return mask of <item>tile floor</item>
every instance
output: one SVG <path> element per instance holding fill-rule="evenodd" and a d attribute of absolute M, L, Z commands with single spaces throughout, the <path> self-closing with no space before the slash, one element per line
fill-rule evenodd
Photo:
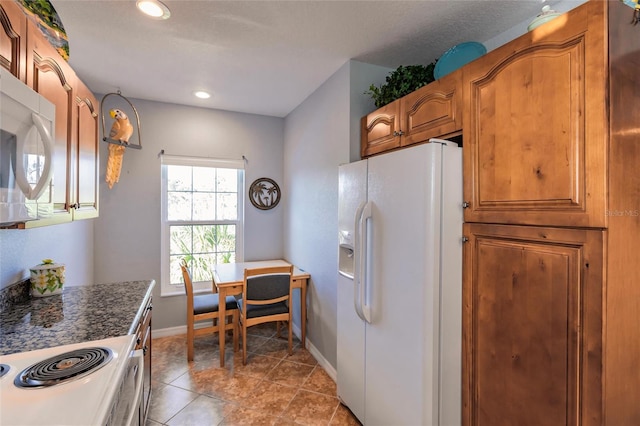
<path fill-rule="evenodd" d="M 231 338 L 227 336 L 225 364 L 224 369 L 219 366 L 218 335 L 196 337 L 194 362 L 188 363 L 186 355 L 186 334 L 153 339 L 152 368 L 152 398 L 146 426 L 209 425 L 359 425 L 357 419 L 337 400 L 335 383 L 307 350 L 301 348 L 299 340 L 295 339 L 293 355 L 288 356 L 286 338 L 277 338 L 274 324 L 264 324 L 249 328 L 247 343 L 248 349 L 247 366 L 242 366 L 242 351 L 234 354 Z"/>

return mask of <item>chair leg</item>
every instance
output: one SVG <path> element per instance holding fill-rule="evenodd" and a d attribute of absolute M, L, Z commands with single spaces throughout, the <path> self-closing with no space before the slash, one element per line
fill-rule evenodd
<path fill-rule="evenodd" d="M 246 322 L 242 316 L 240 317 L 242 324 L 242 335 L 243 365 L 246 365 L 247 361 L 247 350 L 246 337 L 247 331 Z"/>
<path fill-rule="evenodd" d="M 288 327 L 288 351 L 289 355 L 292 355 L 292 319 L 291 312 L 289 316 Z"/>
<path fill-rule="evenodd" d="M 239 316 L 237 308 L 236 310 L 233 310 L 233 314 L 232 318 L 233 324 L 233 328 L 232 332 L 233 334 L 233 338 L 234 352 L 237 352 L 239 348 L 238 333 L 238 322 Z"/>
<path fill-rule="evenodd" d="M 193 361 L 194 357 L 194 333 L 193 324 L 188 324 L 187 327 L 187 355 L 188 361 Z"/>

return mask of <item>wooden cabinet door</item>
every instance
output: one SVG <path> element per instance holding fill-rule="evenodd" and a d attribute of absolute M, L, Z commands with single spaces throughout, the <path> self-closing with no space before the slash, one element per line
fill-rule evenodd
<path fill-rule="evenodd" d="M 99 122 L 97 101 L 89 89 L 81 81 L 76 80 L 74 123 L 74 136 L 73 143 L 74 151 L 72 168 L 75 170 L 73 198 L 74 211 L 73 220 L 98 217 L 98 195 L 99 157 L 98 134 Z"/>
<path fill-rule="evenodd" d="M 464 248 L 463 299 L 463 426 L 479 426 L 600 425 L 602 421 L 602 362 L 603 245 L 605 231 L 501 225 L 464 224 L 464 234 L 469 239 Z"/>
<path fill-rule="evenodd" d="M 405 146 L 428 141 L 429 138 L 439 137 L 453 133 L 462 129 L 462 68 L 413 92 L 400 99 L 400 105 L 401 129 L 403 133 L 400 145 Z"/>
<path fill-rule="evenodd" d="M 22 10 L 20 5 L 14 1 L 0 1 L 0 65 L 22 81 L 25 81 L 26 65 L 25 55 L 26 49 L 26 16 Z"/>
<path fill-rule="evenodd" d="M 587 227 L 606 227 L 606 166 L 607 162 L 606 103 L 606 36 L 603 15 L 608 2 L 591 2 L 588 6 L 575 9 L 465 66 L 463 88 L 465 101 L 464 142 L 465 200 L 470 204 L 465 213 L 465 222 L 478 222 Z"/>
<path fill-rule="evenodd" d="M 53 177 L 54 221 L 68 221 L 72 220 L 71 211 L 72 198 L 71 187 L 71 153 L 73 134 L 72 118 L 75 107 L 75 100 L 72 86 L 75 82 L 75 74 L 71 68 L 35 27 L 29 25 L 27 59 L 29 64 L 27 75 L 27 84 L 55 105 L 56 109 L 55 130 L 55 146 L 53 166 Z"/>
<path fill-rule="evenodd" d="M 363 158 L 400 147 L 400 100 L 397 100 L 384 106 L 362 118 L 361 123 L 361 157 Z"/>

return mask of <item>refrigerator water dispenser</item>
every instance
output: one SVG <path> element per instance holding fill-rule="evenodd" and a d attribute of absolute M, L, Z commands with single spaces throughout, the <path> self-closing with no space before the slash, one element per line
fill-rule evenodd
<path fill-rule="evenodd" d="M 353 279 L 354 267 L 354 251 L 353 247 L 347 244 L 340 244 L 339 257 L 339 268 L 338 273 L 348 278 Z"/>

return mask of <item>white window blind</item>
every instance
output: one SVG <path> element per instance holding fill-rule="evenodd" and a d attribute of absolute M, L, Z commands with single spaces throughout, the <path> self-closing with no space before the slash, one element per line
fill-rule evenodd
<path fill-rule="evenodd" d="M 177 155 L 161 154 L 161 161 L 163 165 L 178 165 L 200 167 L 222 168 L 239 169 L 244 169 L 245 164 L 243 159 L 222 159 L 203 157 L 197 157 Z"/>

